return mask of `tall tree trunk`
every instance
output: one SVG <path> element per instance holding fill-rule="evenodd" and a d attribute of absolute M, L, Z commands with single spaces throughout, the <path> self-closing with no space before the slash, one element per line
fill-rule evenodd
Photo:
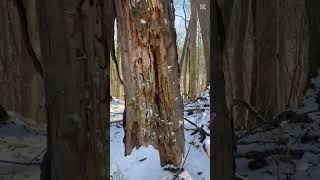
<path fill-rule="evenodd" d="M 191 15 L 190 22 L 190 39 L 189 48 L 190 52 L 189 67 L 190 72 L 189 73 L 189 94 L 192 99 L 195 99 L 198 95 L 199 84 L 198 83 L 198 78 L 197 78 L 199 71 L 199 62 L 197 58 L 197 27 L 198 21 L 197 10 L 197 6 L 198 4 L 194 1 L 196 0 L 192 0 L 190 1 L 191 5 Z"/>
<path fill-rule="evenodd" d="M 109 76 L 108 72 L 109 64 L 106 58 L 110 57 L 107 43 L 111 41 L 110 36 L 113 38 L 112 34 L 105 34 L 111 30 L 113 33 L 113 24 L 109 26 L 109 31 L 107 23 L 113 22 L 112 16 L 105 12 L 112 12 L 112 1 L 92 0 L 94 1 L 63 1 L 39 0 L 40 35 L 41 47 L 42 51 L 45 77 L 45 88 L 47 100 L 48 118 L 48 150 L 46 155 L 48 164 L 48 168 L 49 172 L 43 172 L 43 174 L 47 174 L 51 177 L 42 177 L 47 179 L 64 180 L 76 179 L 79 180 L 86 180 L 90 179 L 99 180 L 107 179 L 110 175 L 107 171 L 108 163 L 108 145 L 107 120 L 109 103 L 108 99 L 109 91 Z M 99 37 L 103 43 L 97 42 Z"/>
<path fill-rule="evenodd" d="M 30 0 L 26 1 L 18 0 L 2 0 L 0 3 L 0 56 L 0 104 L 9 111 L 14 111 L 24 116 L 27 124 L 36 127 L 45 127 L 46 120 L 45 97 L 43 87 L 43 80 L 37 71 L 41 71 L 41 64 L 38 59 L 41 57 L 38 30 L 38 23 L 36 13 L 36 0 Z"/>
<path fill-rule="evenodd" d="M 234 89 L 234 94 L 236 99 L 241 99 L 243 100 L 245 96 L 245 67 L 246 63 L 245 54 L 245 40 L 248 27 L 247 28 L 248 24 L 249 18 L 248 20 L 249 12 L 250 0 L 245 0 L 247 1 L 242 1 L 238 2 L 240 6 L 239 7 L 239 18 L 235 40 L 235 50 L 233 60 L 234 81 L 235 83 Z M 235 112 L 233 117 L 236 119 L 237 127 L 240 127 L 245 128 L 246 122 L 246 110 L 245 108 L 241 106 L 237 106 L 239 107 L 235 107 Z"/>
<path fill-rule="evenodd" d="M 183 92 L 183 100 L 185 101 L 189 99 L 188 92 L 188 90 L 190 86 L 188 82 L 188 81 L 190 77 L 189 72 L 188 74 L 190 67 L 189 68 L 190 56 L 190 51 L 189 47 L 186 47 L 186 53 L 183 63 L 182 61 L 182 66 L 181 73 L 183 76 L 182 82 Z"/>
<path fill-rule="evenodd" d="M 276 37 L 277 29 L 276 17 L 277 9 L 277 1 L 261 0 L 257 0 L 255 8 L 256 8 L 255 21 L 253 22 L 255 27 L 255 31 L 254 38 L 256 38 L 255 43 L 255 49 L 253 61 L 256 66 L 252 68 L 254 68 L 256 78 L 254 84 L 252 91 L 255 95 L 255 97 L 252 101 L 253 105 L 267 118 L 272 116 L 272 114 L 276 111 L 277 107 L 277 94 L 276 73 L 274 73 L 274 69 L 276 69 L 276 65 L 277 41 L 277 35 Z"/>
<path fill-rule="evenodd" d="M 223 42 L 224 38 L 223 37 L 225 33 L 222 15 L 221 10 L 216 0 L 211 4 L 211 8 L 213 12 L 213 17 L 211 21 L 211 29 L 213 29 L 211 40 L 214 43 L 211 47 L 211 57 L 212 61 L 211 68 L 211 77 L 213 81 L 211 92 L 213 95 L 211 102 L 213 112 L 210 117 L 213 121 L 213 125 L 211 122 L 211 127 L 214 133 L 213 140 L 213 159 L 211 169 L 212 174 L 213 172 L 213 179 L 218 180 L 234 180 L 235 172 L 234 152 L 233 131 L 233 123 L 230 119 L 226 99 L 225 84 L 223 68 L 223 60 L 222 56 L 223 50 Z"/>
<path fill-rule="evenodd" d="M 182 101 L 180 93 L 179 76 L 179 72 L 176 43 L 176 36 L 174 28 L 174 12 L 172 0 L 136 1 L 123 0 L 116 0 L 117 18 L 121 32 L 120 38 L 123 55 L 123 66 L 126 114 L 126 128 L 125 155 L 130 154 L 133 148 L 145 145 L 152 144 L 159 150 L 161 165 L 172 164 L 178 166 L 181 162 L 184 151 L 184 139 L 183 124 Z"/>
<path fill-rule="evenodd" d="M 208 85 L 210 82 L 210 63 L 209 59 L 210 59 L 209 55 L 210 41 L 210 7 L 209 0 L 197 0 L 197 9 L 199 20 L 201 30 L 201 34 L 202 38 L 204 51 L 205 63 L 205 67 L 207 67 L 206 72 L 206 84 Z"/>

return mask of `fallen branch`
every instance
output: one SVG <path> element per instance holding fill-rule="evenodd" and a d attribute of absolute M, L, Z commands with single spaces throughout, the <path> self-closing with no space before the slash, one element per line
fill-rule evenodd
<path fill-rule="evenodd" d="M 201 127 L 199 127 L 194 123 L 188 119 L 187 118 L 183 118 L 192 125 L 195 126 L 196 130 L 194 131 L 198 131 L 200 134 L 204 135 L 209 136 L 211 135 L 207 132 Z"/>
<path fill-rule="evenodd" d="M 25 166 L 34 165 L 41 165 L 41 162 L 32 162 L 36 159 L 42 154 L 46 151 L 46 148 L 42 150 L 42 151 L 32 158 L 30 162 L 20 162 L 16 161 L 4 160 L 0 160 L 0 163 L 14 164 L 19 165 L 27 165 Z"/>
<path fill-rule="evenodd" d="M 111 121 L 110 120 L 110 124 L 123 122 L 122 118 L 121 120 Z"/>
<path fill-rule="evenodd" d="M 4 160 L 0 160 L 0 163 L 14 164 L 19 165 L 28 165 L 26 166 L 31 165 L 41 165 L 41 162 L 27 162 L 29 163 L 23 162 L 12 161 Z"/>

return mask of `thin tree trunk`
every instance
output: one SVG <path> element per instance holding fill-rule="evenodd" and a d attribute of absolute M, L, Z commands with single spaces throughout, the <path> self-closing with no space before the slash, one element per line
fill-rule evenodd
<path fill-rule="evenodd" d="M 199 72 L 199 62 L 197 59 L 197 24 L 198 20 L 197 11 L 197 6 L 198 4 L 194 1 L 196 0 L 191 0 L 190 3 L 191 3 L 191 7 L 190 30 L 190 40 L 189 44 L 190 56 L 189 62 L 190 62 L 189 70 L 190 68 L 189 77 L 189 94 L 192 99 L 195 99 L 198 95 L 198 89 L 199 87 L 197 75 Z"/>
<path fill-rule="evenodd" d="M 210 65 L 209 58 L 210 38 L 210 7 L 209 0 L 197 0 L 197 9 L 199 20 L 201 31 L 202 38 L 203 44 L 205 61 L 205 65 L 206 69 L 205 68 L 206 74 L 206 84 L 208 85 L 210 82 Z"/>

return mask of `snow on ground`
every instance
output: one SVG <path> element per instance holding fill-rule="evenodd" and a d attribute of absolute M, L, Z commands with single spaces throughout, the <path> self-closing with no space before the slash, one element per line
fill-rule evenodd
<path fill-rule="evenodd" d="M 30 163 L 31 162 L 36 163 L 42 160 L 42 153 L 46 146 L 46 132 L 39 129 L 32 129 L 27 126 L 22 120 L 21 122 L 22 117 L 12 112 L 9 113 L 11 119 L 4 123 L 0 123 L 0 159 L 2 160 L 22 162 Z M 0 162 L 0 180 L 40 180 L 40 165 L 32 165 L 26 166 L 4 163 Z M 39 157 L 35 156 L 39 155 Z"/>
<path fill-rule="evenodd" d="M 313 88 L 309 89 L 304 97 L 300 101 L 294 102 L 290 108 L 291 112 L 286 115 L 287 119 L 279 123 L 274 124 L 267 130 L 261 128 L 255 133 L 245 136 L 237 141 L 237 172 L 249 180 L 320 180 L 320 75 L 317 77 L 313 79 Z M 163 180 L 172 179 L 174 174 L 161 168 L 158 152 L 152 146 L 146 147 L 142 147 L 138 150 L 134 150 L 129 156 L 124 157 L 124 146 L 122 141 L 123 135 L 123 129 L 120 123 L 112 123 L 110 131 L 110 153 L 111 173 L 114 179 L 139 180 Z M 7 122 L 0 125 L 0 159 L 5 160 L 23 162 L 30 162 L 36 156 L 44 150 L 46 145 L 46 131 L 31 128 L 22 121 L 23 118 L 12 112 L 10 112 L 11 119 Z M 209 169 L 210 163 L 208 156 L 203 147 L 204 143 L 208 148 L 211 139 L 207 138 L 201 143 L 198 135 L 191 147 L 189 143 L 195 138 L 190 134 L 194 131 L 186 129 L 194 127 L 184 120 L 185 126 L 185 154 L 190 150 L 189 154 L 183 167 L 185 171 L 179 175 L 186 180 L 200 180 L 209 179 L 210 175 Z M 199 126 L 203 126 L 205 130 L 209 132 L 207 125 L 209 118 L 209 95 L 207 90 L 196 102 L 189 103 L 184 105 L 184 116 L 191 121 Z M 38 180 L 40 173 L 40 166 L 24 166 L 4 163 L 0 162 L 0 180 Z M 124 107 L 123 102 L 115 100 L 111 102 L 111 109 L 110 113 L 111 121 L 121 120 Z M 38 162 L 42 159 L 41 155 L 32 161 L 33 162 Z M 238 136 L 243 135 L 244 132 L 236 132 Z M 304 113 L 317 110 L 317 111 L 306 114 Z M 209 147 L 207 151 L 210 152 Z"/>
<path fill-rule="evenodd" d="M 320 102 L 320 75 L 312 80 L 314 87 L 313 89 L 309 89 L 304 97 L 298 102 L 294 102 L 290 108 L 291 112 L 287 113 L 284 120 L 272 125 L 270 129 L 266 130 L 262 128 L 258 129 L 258 132 L 242 138 L 238 140 L 237 151 L 237 172 L 251 180 L 294 180 L 320 180 L 320 110 L 319 106 Z M 316 110 L 318 111 L 306 114 L 304 113 Z M 236 133 L 240 136 L 242 132 Z"/>
<path fill-rule="evenodd" d="M 160 160 L 158 151 L 151 146 L 136 149 L 128 156 L 124 156 L 124 145 L 122 140 L 124 135 L 124 132 L 121 123 L 111 124 L 110 133 L 110 159 L 111 167 L 110 172 L 113 179 L 140 180 L 172 180 L 175 174 L 160 167 Z M 194 131 L 190 130 L 185 130 L 185 155 L 190 151 L 183 166 L 184 170 L 178 178 L 186 180 L 206 180 L 210 179 L 210 160 L 208 155 L 203 148 L 203 143 L 209 144 L 209 137 L 207 137 L 202 144 L 199 140 L 200 136 L 198 133 L 195 138 L 194 135 L 189 135 Z M 191 103 L 185 104 L 184 108 L 184 117 L 195 123 L 200 127 L 203 125 L 205 130 L 209 133 L 208 124 L 210 113 L 210 109 L 209 104 L 210 100 L 208 90 L 204 92 L 203 96 L 199 97 L 195 102 Z M 122 113 L 124 109 L 124 104 L 114 99 L 111 103 L 111 108 L 110 113 L 111 121 L 122 119 Z M 195 128 L 186 121 L 184 121 L 186 129 Z"/>

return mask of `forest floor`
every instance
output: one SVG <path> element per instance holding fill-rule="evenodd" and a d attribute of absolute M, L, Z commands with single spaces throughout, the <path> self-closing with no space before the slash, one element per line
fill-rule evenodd
<path fill-rule="evenodd" d="M 172 180 L 178 172 L 171 172 L 169 167 L 161 167 L 160 164 L 159 153 L 153 146 L 143 147 L 136 149 L 128 156 L 124 156 L 124 147 L 123 140 L 124 132 L 121 123 L 112 123 L 110 131 L 110 158 L 112 179 L 131 180 Z M 183 172 L 182 169 L 177 179 L 194 180 L 206 180 L 210 179 L 210 161 L 209 156 L 205 151 L 203 145 L 210 145 L 210 138 L 203 136 L 198 133 L 191 135 L 194 131 L 188 129 L 195 129 L 195 126 L 185 121 L 185 161 L 183 167 Z M 194 123 L 199 127 L 203 126 L 204 130 L 209 133 L 208 125 L 210 114 L 210 99 L 208 90 L 203 93 L 203 95 L 193 102 L 188 103 L 184 105 L 184 117 Z M 124 103 L 113 99 L 111 103 L 111 108 L 110 113 L 111 121 L 121 120 L 124 107 Z M 203 142 L 200 142 L 202 136 L 204 137 Z M 209 153 L 210 151 L 209 146 L 206 146 Z"/>
<path fill-rule="evenodd" d="M 9 111 L 10 119 L 4 123 L 0 124 L 0 160 L 19 162 L 25 163 L 29 165 L 23 165 L 0 162 L 0 180 L 40 180 L 40 168 L 39 164 L 46 148 L 46 131 L 38 129 L 33 129 L 24 123 L 23 117 Z"/>
<path fill-rule="evenodd" d="M 238 141 L 237 142 L 237 172 L 241 175 L 246 177 L 250 180 L 319 180 L 320 178 L 320 75 L 312 80 L 312 88 L 308 89 L 305 96 L 298 102 L 292 103 L 288 111 L 280 114 L 274 118 L 274 121 L 250 132 L 237 132 Z"/>

